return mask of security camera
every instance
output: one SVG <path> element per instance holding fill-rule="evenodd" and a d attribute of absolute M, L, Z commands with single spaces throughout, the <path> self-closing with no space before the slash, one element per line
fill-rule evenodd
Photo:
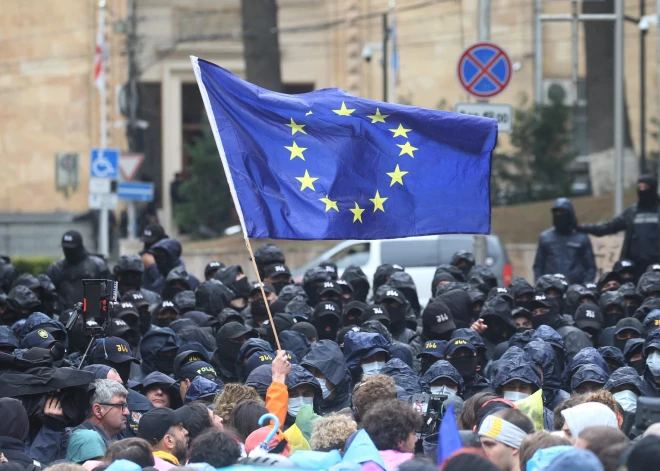
<path fill-rule="evenodd" d="M 367 44 L 363 47 L 362 54 L 363 59 L 368 63 L 371 61 L 373 55 L 373 51 L 371 46 Z"/>

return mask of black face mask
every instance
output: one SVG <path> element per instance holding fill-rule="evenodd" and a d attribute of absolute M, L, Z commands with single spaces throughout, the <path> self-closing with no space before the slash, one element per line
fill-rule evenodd
<path fill-rule="evenodd" d="M 159 327 L 168 327 L 173 320 L 176 320 L 171 317 L 158 318 L 158 317 L 154 319 L 154 324 L 158 326 Z"/>
<path fill-rule="evenodd" d="M 147 333 L 151 328 L 151 315 L 148 309 L 141 308 L 139 311 L 139 315 L 140 333 L 143 335 Z"/>
<path fill-rule="evenodd" d="M 507 334 L 505 329 L 500 325 L 495 324 L 491 324 L 482 335 L 492 343 L 499 343 L 507 340 Z"/>
<path fill-rule="evenodd" d="M 322 317 L 315 323 L 315 327 L 317 327 L 318 336 L 318 340 L 323 340 L 327 339 L 329 340 L 336 341 L 338 329 L 339 329 L 339 322 L 337 318 L 331 315 L 327 315 Z"/>
<path fill-rule="evenodd" d="M 250 311 L 254 319 L 261 321 L 268 317 L 268 313 L 265 302 L 262 298 L 257 299 L 257 300 L 250 303 Z"/>
<path fill-rule="evenodd" d="M 406 305 L 401 305 L 397 307 L 386 307 L 388 314 L 389 312 L 391 322 L 390 327 L 390 332 L 398 332 L 403 329 L 405 329 L 406 319 L 406 311 L 407 313 Z"/>
<path fill-rule="evenodd" d="M 553 224 L 557 232 L 564 234 L 570 233 L 572 227 L 571 215 L 568 213 L 564 214 L 553 214 Z"/>
<path fill-rule="evenodd" d="M 531 328 L 519 327 L 521 328 L 517 328 L 517 332 L 520 333 L 530 330 L 532 330 L 532 328 Z"/>
<path fill-rule="evenodd" d="M 623 340 L 617 339 L 615 336 L 614 341 L 614 346 L 623 352 L 623 351 L 628 340 L 628 339 Z"/>
<path fill-rule="evenodd" d="M 621 314 L 604 314 L 603 319 L 604 317 L 604 327 L 614 327 L 619 321 L 623 319 L 623 315 Z"/>
<path fill-rule="evenodd" d="M 364 285 L 361 283 L 353 286 L 354 290 L 353 297 L 353 299 L 358 301 L 365 302 L 368 295 L 369 287 L 368 285 Z"/>
<path fill-rule="evenodd" d="M 171 300 L 179 293 L 183 291 L 184 291 L 184 289 L 178 286 L 167 286 L 164 291 L 163 294 L 163 300 Z"/>
<path fill-rule="evenodd" d="M 69 248 L 63 247 L 62 249 L 66 260 L 70 263 L 77 263 L 85 259 L 86 255 L 86 250 L 82 246 L 74 248 Z"/>
<path fill-rule="evenodd" d="M 155 361 L 155 366 L 156 370 L 164 374 L 168 375 L 173 374 L 173 358 L 169 356 L 165 357 L 162 357 L 158 354 Z"/>
<path fill-rule="evenodd" d="M 547 325 L 553 327 L 556 321 L 557 315 L 551 311 L 542 315 L 532 316 L 531 321 L 534 329 L 538 329 L 542 325 Z"/>
<path fill-rule="evenodd" d="M 280 295 L 279 294 L 282 290 L 282 289 L 290 284 L 290 282 L 286 281 L 277 281 L 272 283 L 273 287 L 275 288 L 276 294 Z"/>
<path fill-rule="evenodd" d="M 458 372 L 462 376 L 464 380 L 468 381 L 474 378 L 477 374 L 476 370 L 477 370 L 478 359 L 475 355 L 471 357 L 464 357 L 448 359 L 448 361 Z"/>
<path fill-rule="evenodd" d="M 420 372 L 420 376 L 423 376 L 434 363 L 439 360 L 433 358 L 422 358 L 420 362 L 421 366 Z"/>
<path fill-rule="evenodd" d="M 632 361 L 628 362 L 628 365 L 634 368 L 640 376 L 644 374 L 645 367 L 646 365 L 644 359 L 638 359 L 640 360 Z"/>
<path fill-rule="evenodd" d="M 219 342 L 217 346 L 216 354 L 221 363 L 224 367 L 229 369 L 233 372 L 235 368 L 235 364 L 240 350 L 242 346 L 242 344 L 231 341 L 227 339 Z"/>
<path fill-rule="evenodd" d="M 139 291 L 142 281 L 142 274 L 138 272 L 127 272 L 121 274 L 118 285 L 120 294 L 124 295 L 123 294 L 129 291 Z"/>
<path fill-rule="evenodd" d="M 651 207 L 657 204 L 658 197 L 656 193 L 653 189 L 648 189 L 650 190 L 642 191 L 638 190 L 638 196 L 639 206 L 646 207 Z"/>
<path fill-rule="evenodd" d="M 235 293 L 236 297 L 241 297 L 248 298 L 251 288 L 251 284 L 246 276 L 234 282 L 231 287 L 232 291 Z"/>
<path fill-rule="evenodd" d="M 639 307 L 640 306 L 628 305 L 626 307 L 627 317 L 634 317 L 634 314 Z"/>

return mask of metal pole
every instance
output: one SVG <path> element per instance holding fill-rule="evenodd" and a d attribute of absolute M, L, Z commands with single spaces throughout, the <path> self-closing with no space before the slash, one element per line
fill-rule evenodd
<path fill-rule="evenodd" d="M 394 42 L 393 44 L 394 37 L 389 29 L 395 27 L 395 20 L 396 0 L 389 0 L 388 23 L 388 40 L 390 43 L 389 54 L 394 53 Z M 387 102 L 392 103 L 396 102 L 395 96 L 394 69 L 393 71 L 394 61 L 392 57 L 390 58 L 388 67 L 393 70 L 388 70 L 388 97 Z"/>
<path fill-rule="evenodd" d="M 656 61 L 658 88 L 658 101 L 657 120 L 658 118 L 657 126 L 660 126 L 660 0 L 656 0 L 657 30 L 656 29 L 657 51 Z M 658 167 L 656 175 L 660 177 L 660 154 L 657 163 Z"/>
<path fill-rule="evenodd" d="M 624 98 L 623 49 L 624 15 L 623 0 L 615 0 L 614 58 L 614 142 L 615 176 L 614 215 L 621 214 L 623 208 L 623 181 L 624 135 Z"/>
<path fill-rule="evenodd" d="M 646 150 L 646 105 L 645 101 L 646 81 L 646 37 L 648 30 L 646 29 L 641 29 L 640 32 L 640 172 L 643 174 L 647 173 Z M 640 18 L 644 18 L 646 11 L 646 0 L 640 0 Z"/>
<path fill-rule="evenodd" d="M 571 74 L 573 93 L 573 102 L 574 110 L 577 106 L 578 84 L 578 54 L 579 56 L 578 43 L 579 39 L 578 0 L 572 0 L 572 20 L 571 24 L 572 28 L 572 35 L 571 39 L 572 43 L 572 76 Z"/>
<path fill-rule="evenodd" d="M 128 22 L 129 30 L 127 36 L 127 44 L 129 64 L 129 80 L 128 84 L 129 110 L 129 120 L 127 128 L 129 150 L 134 152 L 137 151 L 137 122 L 138 100 L 137 82 L 138 76 L 137 53 L 137 0 L 129 0 L 129 18 Z M 136 210 L 134 201 L 128 201 L 127 205 L 128 227 L 128 235 L 129 239 L 137 239 Z"/>
<path fill-rule="evenodd" d="M 542 84 L 543 76 L 543 46 L 542 42 L 543 34 L 541 17 L 542 11 L 542 4 L 543 0 L 535 0 L 534 17 L 534 22 L 535 26 L 534 33 L 534 52 L 535 56 L 534 63 L 534 80 L 535 102 L 537 106 L 541 104 L 543 100 L 543 88 Z"/>
<path fill-rule="evenodd" d="M 104 38 L 103 45 L 103 50 L 101 53 L 101 66 L 100 107 L 100 132 L 101 136 L 100 143 L 101 156 L 107 147 L 107 99 L 105 61 L 106 52 L 105 47 L 107 45 Z M 99 237 L 98 249 L 99 253 L 104 256 L 108 256 L 109 252 L 109 239 L 108 235 L 109 228 L 108 223 L 109 211 L 104 202 L 99 213 L 99 230 L 98 239 Z M 105 24 L 105 12 L 106 4 L 105 0 L 100 0 L 99 5 L 99 28 L 104 28 Z M 102 30 L 101 34 L 105 34 Z"/>
<path fill-rule="evenodd" d="M 389 87 L 388 60 L 388 42 L 389 38 L 388 17 L 388 13 L 383 13 L 382 17 L 383 29 L 382 55 L 383 89 L 383 101 L 388 103 L 389 94 L 388 85 Z"/>

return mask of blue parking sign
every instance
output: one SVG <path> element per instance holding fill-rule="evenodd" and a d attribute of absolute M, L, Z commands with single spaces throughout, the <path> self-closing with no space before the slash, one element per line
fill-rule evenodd
<path fill-rule="evenodd" d="M 120 153 L 119 149 L 103 149 L 95 148 L 91 150 L 90 177 L 100 178 L 119 179 L 119 159 Z"/>

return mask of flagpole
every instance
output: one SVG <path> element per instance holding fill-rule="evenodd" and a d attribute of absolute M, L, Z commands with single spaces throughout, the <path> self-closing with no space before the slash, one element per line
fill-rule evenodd
<path fill-rule="evenodd" d="M 105 68 L 105 40 L 104 35 L 106 4 L 106 0 L 99 0 L 99 26 L 98 38 L 102 38 L 101 59 L 101 70 L 99 79 L 100 99 L 100 154 L 103 155 L 104 151 L 107 147 L 107 98 Z M 109 255 L 108 226 L 108 216 L 109 211 L 103 199 L 99 215 L 99 245 L 98 249 L 101 254 L 106 257 Z"/>
<path fill-rule="evenodd" d="M 271 312 L 269 303 L 266 296 L 263 283 L 261 280 L 259 272 L 253 252 L 251 246 L 250 241 L 246 234 L 244 226 L 243 228 L 244 238 L 257 278 L 260 287 L 261 293 L 265 303 L 267 312 L 274 335 L 278 350 L 282 350 L 279 340 L 275 324 Z"/>

